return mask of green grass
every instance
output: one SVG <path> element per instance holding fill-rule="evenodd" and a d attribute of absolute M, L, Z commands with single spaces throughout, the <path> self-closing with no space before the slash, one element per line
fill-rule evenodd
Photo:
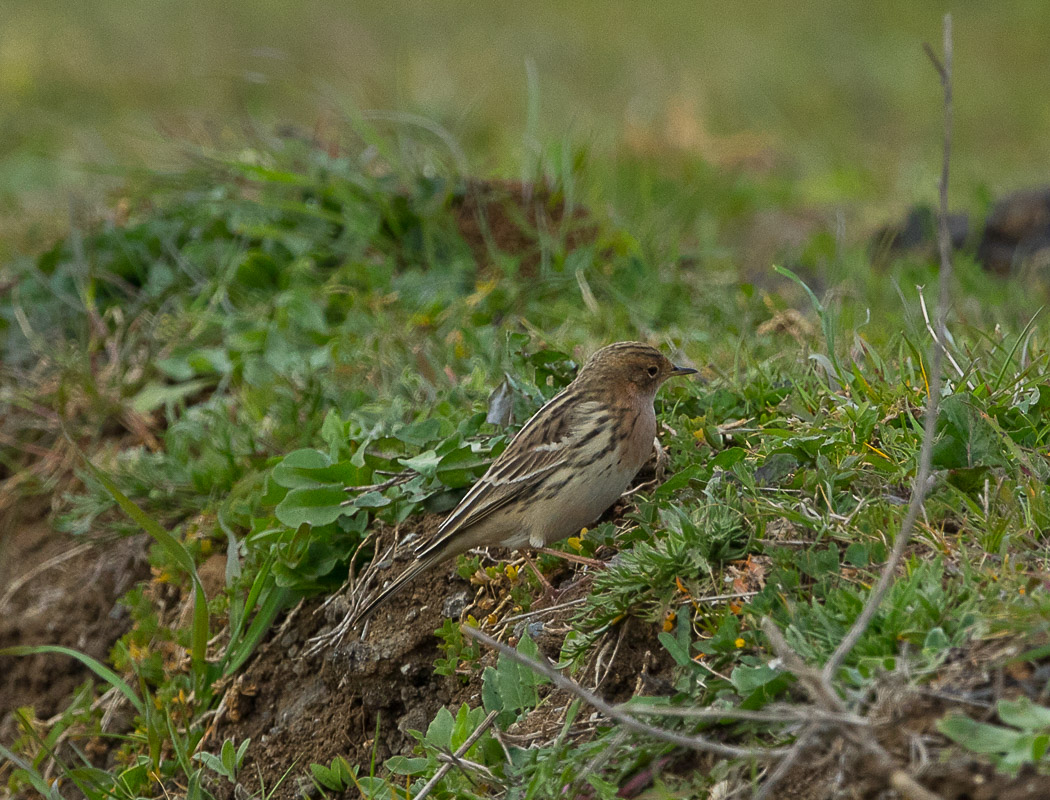
<path fill-rule="evenodd" d="M 19 283 L 0 299 L 1 411 L 14 444 L 1 457 L 8 473 L 28 475 L 38 449 L 59 451 L 74 440 L 92 462 L 60 505 L 57 523 L 68 531 L 150 532 L 155 580 L 196 596 L 194 617 L 184 628 L 165 626 L 140 587 L 124 598 L 136 625 L 95 673 L 122 692 L 134 692 L 139 713 L 121 745 L 122 771 L 108 774 L 60 755 L 61 770 L 90 797 L 135 797 L 171 783 L 205 796 L 204 774 L 234 775 L 242 757 L 228 746 L 215 761 L 192 759 L 220 680 L 235 675 L 277 614 L 298 598 L 336 590 L 369 525 L 447 510 L 514 432 L 484 421 L 490 392 L 506 378 L 517 424 L 570 379 L 581 356 L 617 338 L 651 338 L 703 367 L 705 380 L 666 387 L 656 404 L 670 458 L 667 483 L 638 498 L 624 522 L 597 526 L 576 543 L 585 554 L 613 545 L 621 558 L 598 576 L 561 654 L 566 665 L 581 665 L 602 635 L 627 613 L 664 628 L 660 640 L 679 667 L 670 704 L 759 706 L 790 696 L 792 681 L 773 665 L 757 621 L 770 616 L 807 661 L 825 660 L 858 612 L 900 525 L 920 445 L 929 345 L 916 286 L 936 283 L 934 266 L 909 258 L 874 271 L 865 249 L 816 232 L 785 270 L 745 279 L 734 267 L 741 255 L 717 233 L 791 201 L 780 178 L 730 174 L 684 159 L 694 183 L 677 183 L 647 160 L 588 163 L 542 156 L 555 193 L 587 200 L 629 189 L 639 210 L 628 220 L 598 214 L 597 239 L 570 250 L 561 236 L 549 237 L 536 278 L 523 281 L 514 253 L 480 268 L 456 228 L 451 208 L 464 180 L 439 142 L 386 135 L 363 124 L 344 135 L 351 144 L 339 158 L 299 141 L 260 138 L 229 153 L 200 154 L 195 167 L 129 185 L 136 202 L 126 223 L 90 225 L 7 267 Z M 952 653 L 992 634 L 1045 643 L 1044 542 L 1050 527 L 1044 489 L 1050 470 L 1048 343 L 1036 317 L 1045 289 L 991 278 L 960 254 L 949 325 L 953 338 L 934 457 L 937 478 L 901 578 L 837 678 L 852 692 L 906 661 L 918 681 Z M 550 797 L 580 780 L 610 798 L 625 777 L 668 752 L 667 747 L 603 727 L 583 742 L 570 734 L 571 716 L 560 736 L 528 751 L 512 748 L 510 763 L 489 735 L 470 753 L 493 772 L 494 785 L 521 787 L 522 796 Z M 386 797 L 409 776 L 416 789 L 493 709 L 505 727 L 544 703 L 536 692 L 509 696 L 525 680 L 504 662 L 486 672 L 482 706 L 443 710 L 420 737 L 420 753 L 379 765 L 314 765 L 313 778 L 331 791 L 355 784 Z M 26 709 L 23 738 L 11 745 L 11 787 L 40 786 L 42 766 L 57 756 Z M 229 564 L 221 597 L 204 599 L 195 568 L 210 552 L 226 549 Z M 727 776 L 746 781 L 749 765 L 724 763 L 707 778 L 689 774 L 660 778 L 681 795 Z M 774 743 L 791 737 L 777 727 L 739 723 L 719 733 L 736 741 Z M 99 716 L 82 697 L 62 723 L 80 740 L 98 732 Z M 485 796 L 462 771 L 445 778 L 447 797 Z M 446 672 L 475 657 L 445 629 Z M 810 327 L 761 326 L 791 308 L 802 309 Z M 52 496 L 55 482 L 25 479 L 21 494 Z M 731 604 L 704 602 L 737 585 L 754 592 Z M 405 479 L 381 491 L 344 492 L 381 482 L 392 471 Z M 175 646 L 190 655 L 190 669 L 163 655 Z M 582 776 L 601 753 L 601 769 Z"/>
<path fill-rule="evenodd" d="M 77 5 L 46 0 L 4 7 L 5 44 L 0 50 L 0 211 L 6 258 L 19 242 L 39 248 L 68 225 L 70 190 L 90 209 L 104 209 L 130 164 L 152 170 L 175 164 L 185 141 L 234 144 L 245 129 L 293 121 L 324 136 L 338 128 L 331 118 L 356 107 L 424 117 L 440 124 L 476 173 L 536 177 L 549 150 L 568 161 L 582 151 L 601 164 L 647 157 L 669 166 L 680 196 L 697 195 L 675 171 L 680 157 L 731 169 L 740 164 L 770 171 L 790 186 L 797 204 L 845 209 L 851 239 L 901 212 L 909 203 L 932 200 L 939 167 L 939 93 L 919 44 L 937 41 L 942 9 L 897 1 L 842 11 L 829 0 L 801 0 L 726 13 L 718 3 L 672 1 L 648 9 L 544 2 L 526 12 L 502 5 L 481 8 L 461 0 L 432 7 L 412 3 L 316 4 L 307 10 L 245 1 L 214 5 L 193 0 L 129 9 L 97 1 Z M 979 212 L 983 196 L 1037 181 L 1032 167 L 1049 159 L 1040 69 L 1050 24 L 1041 0 L 1015 0 L 993 7 L 967 3 L 955 8 L 957 94 L 953 203 Z M 626 187 L 604 182 L 604 197 L 639 230 L 659 213 Z M 416 127 L 412 139 L 437 140 Z"/>

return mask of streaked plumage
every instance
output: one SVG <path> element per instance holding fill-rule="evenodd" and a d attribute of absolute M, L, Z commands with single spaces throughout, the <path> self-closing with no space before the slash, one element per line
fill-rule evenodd
<path fill-rule="evenodd" d="M 535 413 L 441 525 L 433 541 L 416 550 L 416 561 L 363 609 L 355 621 L 367 619 L 379 606 L 425 570 L 466 551 L 479 546 L 540 547 L 570 535 L 596 519 L 621 496 L 651 454 L 657 427 L 653 403 L 658 387 L 669 377 L 694 373 L 693 369 L 676 367 L 654 347 L 636 342 L 620 342 L 598 350 L 584 365 L 574 381 Z"/>

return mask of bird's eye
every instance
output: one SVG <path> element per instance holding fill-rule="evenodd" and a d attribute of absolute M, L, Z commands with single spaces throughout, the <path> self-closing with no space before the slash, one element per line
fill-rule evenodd
<path fill-rule="evenodd" d="M 658 375 L 659 370 L 657 366 L 653 365 L 648 368 L 647 371 L 649 377 L 654 378 Z"/>

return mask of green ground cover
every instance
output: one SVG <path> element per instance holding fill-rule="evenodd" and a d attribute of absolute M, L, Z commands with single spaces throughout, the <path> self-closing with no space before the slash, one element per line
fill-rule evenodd
<path fill-rule="evenodd" d="M 2 159 L 3 190 L 34 253 L 7 257 L 0 296 L 0 404 L 5 501 L 47 500 L 55 530 L 74 537 L 150 535 L 152 577 L 121 599 L 134 623 L 59 716 L 46 721 L 21 708 L 16 739 L 1 742 L 9 790 L 63 797 L 72 785 L 91 798 L 212 794 L 235 781 L 248 750 L 231 741 L 194 755 L 224 692 L 280 618 L 300 600 L 336 592 L 368 531 L 449 509 L 516 429 L 485 421 L 493 389 L 506 382 L 517 425 L 570 379 L 581 358 L 611 340 L 647 338 L 700 368 L 703 380 L 666 386 L 657 401 L 669 480 L 636 496 L 627 512 L 563 546 L 586 555 L 619 555 L 595 577 L 559 653 L 569 670 L 593 660 L 604 635 L 628 615 L 652 627 L 677 668 L 660 701 L 671 706 L 760 708 L 798 695 L 794 680 L 773 660 L 759 621 L 772 618 L 803 659 L 822 664 L 857 615 L 900 526 L 917 466 L 931 342 L 921 303 L 933 304 L 936 265 L 915 253 L 876 268 L 863 237 L 843 235 L 826 215 L 777 260 L 744 269 L 749 232 L 763 215 L 843 204 L 851 227 L 934 193 L 940 118 L 936 81 L 917 46 L 937 28 L 938 11 L 891 28 L 872 10 L 832 34 L 821 31 L 827 8 L 796 3 L 789 28 L 749 14 L 698 29 L 726 49 L 698 89 L 676 57 L 698 59 L 706 50 L 673 23 L 696 12 L 666 9 L 632 42 L 628 66 L 568 9 L 549 52 L 587 52 L 587 69 L 550 89 L 556 58 L 543 56 L 530 94 L 527 68 L 494 53 L 539 30 L 488 10 L 426 49 L 405 32 L 448 23 L 420 9 L 404 29 L 373 8 L 359 28 L 334 26 L 324 36 L 356 43 L 331 69 L 352 70 L 370 52 L 405 71 L 406 108 L 438 112 L 429 131 L 410 118 L 375 120 L 352 110 L 313 140 L 263 133 L 221 134 L 170 169 L 120 174 L 121 207 L 90 223 L 42 212 L 69 165 L 50 156 L 68 145 L 64 129 L 34 152 L 35 124 L 78 109 L 59 58 L 38 63 L 17 48 L 0 89 L 26 97 L 43 116 L 3 120 L 17 135 Z M 1050 388 L 1039 276 L 1009 281 L 984 274 L 967 249 L 956 255 L 949 348 L 930 495 L 899 582 L 835 680 L 848 702 L 861 709 L 889 674 L 919 687 L 991 644 L 1012 643 L 1008 659 L 1037 673 L 1046 656 Z M 1045 100 L 1026 101 L 1033 83 L 1003 78 L 1025 71 L 1046 24 L 1035 3 L 1005 13 L 972 9 L 958 16 L 958 205 L 983 210 L 993 186 L 1009 184 L 1045 160 Z M 607 798 L 672 748 L 603 723 L 576 735 L 578 708 L 557 736 L 506 751 L 489 731 L 466 756 L 485 770 L 451 769 L 433 797 L 557 797 L 567 786 Z M 441 710 L 419 734 L 419 752 L 370 763 L 295 764 L 325 793 L 400 798 L 422 786 L 492 710 L 504 730 L 547 703 L 540 680 L 503 659 L 483 669 L 481 702 Z M 535 231 L 529 256 L 465 236 L 460 209 L 474 171 L 518 175 L 547 183 L 554 225 Z M 943 733 L 1008 772 L 1046 770 L 1046 709 L 1007 697 L 995 727 L 951 717 Z M 654 779 L 666 797 L 707 796 L 715 785 L 748 786 L 759 769 L 750 760 L 673 767 Z M 486 94 L 473 115 L 453 116 L 470 71 L 450 56 L 499 27 L 470 62 L 493 95 L 520 80 L 510 118 L 497 122 Z M 797 731 L 773 723 L 684 720 L 666 717 L 666 726 L 762 747 L 790 742 Z M 97 697 L 110 688 L 131 709 L 128 729 L 109 734 L 116 764 L 100 770 L 85 748 L 104 728 Z M 241 103 L 265 117 L 310 119 L 316 106 L 276 102 L 273 76 L 253 94 L 204 98 L 217 107 Z M 167 94 L 120 77 L 135 66 L 126 54 L 91 108 L 130 92 L 157 98 L 157 114 L 178 106 L 179 77 Z M 608 97 L 649 60 L 667 94 L 608 111 Z M 480 668 L 480 654 L 445 625 L 443 671 Z M 171 48 L 165 75 L 202 52 L 204 72 L 231 68 L 217 47 Z M 109 114 L 91 134 L 126 155 L 125 117 Z M 198 571 L 214 552 L 227 554 L 221 591 L 207 597 Z M 142 19 L 122 14 L 68 22 L 72 32 L 125 24 L 144 38 Z M 288 24 L 281 45 L 305 59 L 320 32 Z M 819 70 L 855 45 L 860 55 L 839 83 Z M 45 43 L 41 10 L 15 9 L 11 19 Z M 100 59 L 105 38 L 86 33 L 67 59 Z M 548 127 L 575 106 L 583 136 Z M 192 612 L 175 618 L 156 604 L 170 590 Z M 1001 103 L 1015 110 L 1008 137 L 991 131 Z M 539 591 L 522 579 L 513 602 L 527 610 Z M 808 124 L 826 108 L 849 109 L 812 134 Z M 765 152 L 793 154 L 789 162 L 755 166 Z M 726 131 L 777 130 L 755 141 Z M 575 222 L 553 209 L 587 209 Z M 376 85 L 379 104 L 395 90 Z M 736 593 L 730 604 L 701 600 Z M 892 60 L 906 51 L 914 70 Z"/>

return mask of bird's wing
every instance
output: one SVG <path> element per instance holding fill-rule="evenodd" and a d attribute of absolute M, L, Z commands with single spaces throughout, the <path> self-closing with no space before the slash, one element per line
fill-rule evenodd
<path fill-rule="evenodd" d="M 507 448 L 493 463 L 439 527 L 435 539 L 423 547 L 416 555 L 421 556 L 440 547 L 458 532 L 481 521 L 512 502 L 525 497 L 550 473 L 566 463 L 575 443 L 587 431 L 578 423 L 599 410 L 599 404 L 592 401 L 582 401 L 563 392 L 551 400 L 534 415 L 518 433 Z"/>

